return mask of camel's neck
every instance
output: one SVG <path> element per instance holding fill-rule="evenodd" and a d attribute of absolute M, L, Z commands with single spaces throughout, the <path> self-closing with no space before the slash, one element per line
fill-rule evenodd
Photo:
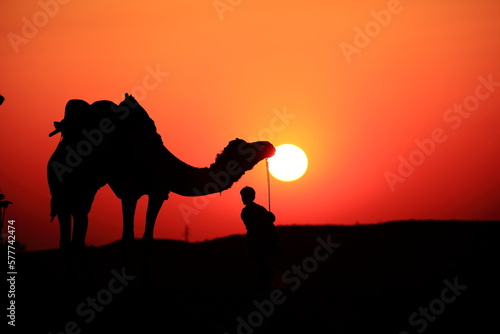
<path fill-rule="evenodd" d="M 178 194 L 186 196 L 201 196 L 221 192 L 228 189 L 245 174 L 246 171 L 250 170 L 260 161 L 266 158 L 273 156 L 275 152 L 274 146 L 268 142 L 260 142 L 248 143 L 240 139 L 236 139 L 228 143 L 230 144 L 216 157 L 215 162 L 208 167 L 204 168 L 196 168 L 184 163 L 174 156 L 167 150 L 170 163 L 165 166 L 173 172 L 170 184 L 170 190 Z"/>
<path fill-rule="evenodd" d="M 185 163 L 174 156 L 169 151 L 171 163 L 168 166 L 168 172 L 171 173 L 170 190 L 175 193 L 184 196 L 202 196 L 221 192 L 230 188 L 248 169 L 243 166 L 235 160 L 227 161 L 217 161 L 208 167 L 202 168 L 194 167 Z"/>

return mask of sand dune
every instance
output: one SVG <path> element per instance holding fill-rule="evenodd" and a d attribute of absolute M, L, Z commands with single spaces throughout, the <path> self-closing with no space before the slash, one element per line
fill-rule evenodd
<path fill-rule="evenodd" d="M 89 247 L 88 256 L 92 264 L 92 282 L 81 279 L 74 282 L 64 274 L 62 258 L 57 250 L 24 253 L 17 255 L 18 274 L 16 284 L 16 329 L 34 333 L 265 333 L 418 333 L 486 332 L 497 327 L 496 320 L 499 311 L 498 274 L 500 222 L 430 221 L 404 221 L 370 225 L 342 226 L 288 226 L 279 228 L 287 254 L 278 256 L 273 262 L 287 286 L 276 284 L 277 289 L 267 293 L 258 293 L 253 287 L 256 277 L 255 270 L 245 257 L 245 236 L 238 235 L 199 243 L 188 243 L 170 240 L 155 240 L 151 257 L 151 279 L 142 274 L 140 256 L 135 257 L 128 268 L 123 267 L 119 242 L 100 247 Z M 134 246 L 140 254 L 140 240 Z"/>

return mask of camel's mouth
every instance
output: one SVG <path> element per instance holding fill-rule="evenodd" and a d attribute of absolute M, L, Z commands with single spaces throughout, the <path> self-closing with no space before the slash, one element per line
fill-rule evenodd
<path fill-rule="evenodd" d="M 252 143 L 252 144 L 256 152 L 256 160 L 259 161 L 274 156 L 276 149 L 270 142 L 266 141 L 261 141 Z"/>

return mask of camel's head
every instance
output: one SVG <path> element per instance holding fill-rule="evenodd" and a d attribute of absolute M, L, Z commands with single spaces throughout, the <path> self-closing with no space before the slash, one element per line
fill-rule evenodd
<path fill-rule="evenodd" d="M 231 141 L 217 157 L 214 165 L 216 165 L 220 168 L 230 169 L 232 170 L 244 172 L 253 168 L 256 164 L 262 160 L 274 156 L 276 149 L 272 144 L 266 141 L 261 141 L 250 143 L 238 138 Z"/>
<path fill-rule="evenodd" d="M 257 163 L 264 159 L 270 158 L 271 157 L 275 155 L 276 149 L 270 142 L 266 141 L 257 141 L 259 142 L 247 143 L 245 144 L 249 146 L 247 149 L 252 149 L 254 150 L 256 154 L 254 159 L 256 164 Z"/>

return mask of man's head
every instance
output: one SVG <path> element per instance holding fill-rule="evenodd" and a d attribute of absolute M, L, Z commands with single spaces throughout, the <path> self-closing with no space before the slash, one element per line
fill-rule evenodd
<path fill-rule="evenodd" d="M 246 205 L 253 202 L 255 200 L 255 196 L 256 194 L 254 189 L 250 187 L 246 186 L 247 187 L 242 188 L 240 192 L 240 196 L 241 194 L 243 204 Z"/>

